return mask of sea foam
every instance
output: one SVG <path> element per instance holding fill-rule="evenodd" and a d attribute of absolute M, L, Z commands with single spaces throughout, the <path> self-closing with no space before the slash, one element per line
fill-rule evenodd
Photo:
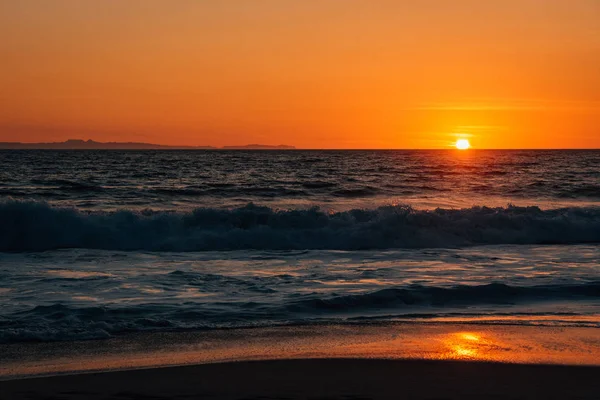
<path fill-rule="evenodd" d="M 39 306 L 13 314 L 4 322 L 0 318 L 0 343 L 31 341 L 55 341 L 109 338 L 114 335 L 136 332 L 170 331 L 287 325 L 286 324 L 329 322 L 347 323 L 352 321 L 338 316 L 357 317 L 356 322 L 371 319 L 383 310 L 398 319 L 416 317 L 424 318 L 441 316 L 451 311 L 461 311 L 460 315 L 469 316 L 467 306 L 487 306 L 520 303 L 532 304 L 547 301 L 594 301 L 600 298 L 600 281 L 573 285 L 547 285 L 528 287 L 517 287 L 501 284 L 491 284 L 475 286 L 458 286 L 449 288 L 414 286 L 402 288 L 391 288 L 365 293 L 337 296 L 325 295 L 308 298 L 280 303 L 256 303 L 251 307 L 244 307 L 236 303 L 187 303 L 180 304 L 154 303 L 94 306 L 85 307 L 61 304 Z M 599 327 L 597 323 L 591 322 L 587 324 L 576 319 L 570 322 L 575 326 L 579 325 Z M 561 320 L 561 312 L 551 315 Z M 527 323 L 527 317 L 519 322 Z M 383 320 L 390 316 L 383 314 Z"/>
<path fill-rule="evenodd" d="M 250 204 L 244 207 L 231 209 L 199 208 L 185 213 L 120 211 L 108 213 L 85 213 L 74 209 L 53 207 L 45 203 L 9 201 L 0 203 L 0 252 L 42 251 L 69 248 L 80 248 L 129 251 L 197 251 L 254 249 L 259 250 L 288 250 L 311 249 L 346 250 L 448 247 L 497 244 L 568 244 L 600 242 L 600 207 L 576 207 L 546 210 L 535 207 L 522 207 L 510 206 L 497 208 L 479 207 L 455 209 L 416 210 L 406 206 L 388 206 L 371 209 L 358 209 L 330 213 L 318 208 L 289 210 L 278 210 Z"/>

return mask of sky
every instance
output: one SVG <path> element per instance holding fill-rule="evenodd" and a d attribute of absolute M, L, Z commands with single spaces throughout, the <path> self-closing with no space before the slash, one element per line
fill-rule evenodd
<path fill-rule="evenodd" d="M 468 138 L 474 148 L 600 148 L 600 1 L 596 0 L 310 0 L 53 0 L 0 1 L 0 141 L 47 142 L 72 138 L 105 141 L 131 141 L 178 145 L 288 144 L 301 148 L 448 148 L 459 138 Z"/>

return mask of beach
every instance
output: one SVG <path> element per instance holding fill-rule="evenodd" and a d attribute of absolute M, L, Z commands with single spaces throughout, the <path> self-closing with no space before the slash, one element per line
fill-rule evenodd
<path fill-rule="evenodd" d="M 600 382 L 597 378 L 600 368 L 600 337 L 595 328 L 552 328 L 548 327 L 434 323 L 422 324 L 403 324 L 261 328 L 200 332 L 137 335 L 107 340 L 73 342 L 68 345 L 39 343 L 0 345 L 4 360 L 0 369 L 2 399 L 41 398 L 85 399 L 90 398 L 163 398 L 167 399 L 194 398 L 236 399 L 243 398 L 580 398 L 597 398 Z"/>
<path fill-rule="evenodd" d="M 292 360 L 238 362 L 105 373 L 98 373 L 0 382 L 0 394 L 5 400 L 22 399 L 188 399 L 192 398 L 225 399 L 389 399 L 475 399 L 490 398 L 531 399 L 597 399 L 600 391 L 599 368 L 538 365 L 516 365 L 470 362 L 349 359 L 306 359 Z"/>
<path fill-rule="evenodd" d="M 0 209 L 0 399 L 22 399 L 345 398 L 597 398 L 600 355 L 600 214 L 596 193 L 600 152 L 475 151 L 464 154 L 436 151 L 146 152 L 71 152 L 32 151 L 0 153 L 5 172 L 17 164 L 13 177 L 5 173 Z"/>
<path fill-rule="evenodd" d="M 1 93 L 0 98 L 0 400 L 176 400 L 561 399 L 600 399 L 600 0 L 339 1 L 335 0 L 190 1 L 0 0 Z"/>

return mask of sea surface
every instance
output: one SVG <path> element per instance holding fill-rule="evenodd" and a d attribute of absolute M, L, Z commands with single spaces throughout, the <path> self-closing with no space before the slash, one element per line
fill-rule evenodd
<path fill-rule="evenodd" d="M 99 339 L 139 332 L 219 329 L 237 327 L 326 324 L 375 324 L 395 321 L 568 326 L 600 328 L 600 151 L 60 151 L 0 150 L 0 343 Z"/>

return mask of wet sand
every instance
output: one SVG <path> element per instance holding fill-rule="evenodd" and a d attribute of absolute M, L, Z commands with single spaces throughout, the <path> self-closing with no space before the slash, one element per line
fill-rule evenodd
<path fill-rule="evenodd" d="M 0 399 L 194 399 L 198 398 L 223 399 L 311 398 L 316 399 L 397 399 L 512 398 L 598 399 L 600 387 L 600 329 L 594 328 L 451 324 L 390 323 L 382 325 L 313 326 L 240 329 L 200 332 L 129 335 L 108 340 L 61 343 L 25 343 L 0 346 Z"/>

